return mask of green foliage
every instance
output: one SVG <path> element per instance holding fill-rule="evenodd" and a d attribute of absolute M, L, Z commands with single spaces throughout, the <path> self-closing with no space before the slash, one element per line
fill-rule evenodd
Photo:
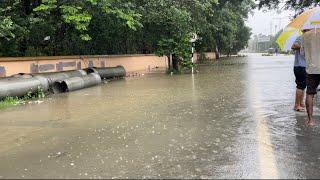
<path fill-rule="evenodd" d="M 196 65 L 189 60 L 185 60 L 185 59 L 181 61 L 181 63 L 182 67 L 186 70 L 190 70 L 191 68 L 196 67 L 194 66 Z"/>
<path fill-rule="evenodd" d="M 305 8 L 319 5 L 320 4 L 319 0 L 284 0 L 286 1 L 278 0 L 254 0 L 258 2 L 259 8 L 266 7 L 271 8 L 275 8 L 279 7 L 280 3 L 284 3 L 285 4 L 284 7 L 288 9 L 291 9 L 302 10 Z"/>
<path fill-rule="evenodd" d="M 21 100 L 19 98 L 15 97 L 8 97 L 0 101 L 0 109 L 3 109 L 11 106 L 15 106 L 20 104 L 21 102 Z"/>
<path fill-rule="evenodd" d="M 11 17 L 0 17 L 0 38 L 6 38 L 8 40 L 12 38 L 15 38 L 15 34 L 14 36 L 13 31 L 15 29 L 13 21 L 12 22 Z"/>
<path fill-rule="evenodd" d="M 214 51 L 217 47 L 222 53 L 235 54 L 247 45 L 250 34 L 250 29 L 246 27 L 244 22 L 253 6 L 252 0 L 144 0 L 92 0 L 74 1 L 66 0 L 62 1 L 56 0 L 5 0 L 0 5 L 0 56 L 28 56 L 61 55 L 106 54 L 121 54 L 154 53 L 160 56 L 172 56 L 179 62 L 182 67 L 190 68 L 191 45 L 189 41 L 193 32 L 199 34 L 199 39 L 196 43 L 196 48 L 198 52 Z"/>
<path fill-rule="evenodd" d="M 40 99 L 45 98 L 46 95 L 42 88 L 40 86 L 36 89 L 38 90 L 34 93 L 33 94 L 30 90 L 27 94 L 20 98 L 16 97 L 7 97 L 1 100 L 0 101 L 0 109 L 2 109 L 13 106 L 17 106 L 17 105 L 25 103 L 27 101 L 33 100 L 36 99 Z"/>
<path fill-rule="evenodd" d="M 226 1 L 219 1 L 219 5 L 213 7 L 214 12 L 208 12 L 206 17 L 207 23 L 203 24 L 204 28 L 203 32 L 199 35 L 202 37 L 202 41 L 198 41 L 197 50 L 201 52 L 205 51 L 209 51 L 214 52 L 217 46 L 217 49 L 224 54 L 236 54 L 242 49 L 247 46 L 251 34 L 249 28 L 245 25 L 244 21 L 248 16 L 248 14 L 254 6 L 253 2 L 250 0 L 246 0 L 230 1 L 224 0 Z"/>
<path fill-rule="evenodd" d="M 45 93 L 41 87 L 40 86 L 36 89 L 38 90 L 34 93 L 30 91 L 21 99 L 25 101 L 32 99 L 38 99 L 45 98 Z"/>

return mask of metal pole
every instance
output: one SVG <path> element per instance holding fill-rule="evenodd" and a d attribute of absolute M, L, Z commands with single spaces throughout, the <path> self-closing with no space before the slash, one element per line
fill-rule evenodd
<path fill-rule="evenodd" d="M 193 44 L 195 43 L 192 43 L 192 53 L 191 62 L 194 63 L 194 48 Z M 194 67 L 192 65 L 192 75 L 194 72 Z"/>

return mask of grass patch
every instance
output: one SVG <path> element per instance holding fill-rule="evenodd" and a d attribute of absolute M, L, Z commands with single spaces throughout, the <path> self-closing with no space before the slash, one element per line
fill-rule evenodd
<path fill-rule="evenodd" d="M 23 100 L 16 97 L 8 97 L 0 101 L 0 109 L 2 109 L 13 106 L 16 106 L 23 103 L 24 102 Z"/>
<path fill-rule="evenodd" d="M 37 99 L 45 98 L 46 94 L 45 93 L 41 87 L 38 87 L 37 91 L 35 93 L 29 92 L 27 94 L 20 98 L 18 97 L 7 97 L 1 100 L 0 101 L 0 110 L 9 107 L 16 106 L 22 104 L 23 104 L 27 101 L 29 101 Z"/>

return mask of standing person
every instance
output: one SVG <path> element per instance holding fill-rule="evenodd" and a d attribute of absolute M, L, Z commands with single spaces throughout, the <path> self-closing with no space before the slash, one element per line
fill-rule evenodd
<path fill-rule="evenodd" d="M 296 80 L 295 81 L 297 86 L 296 87 L 296 93 L 294 110 L 299 112 L 304 111 L 305 111 L 305 107 L 303 102 L 304 98 L 304 95 L 306 87 L 306 61 L 303 53 L 301 53 L 302 39 L 302 38 L 300 35 L 296 40 L 292 47 L 292 48 L 295 52 L 294 71 L 295 76 Z"/>
<path fill-rule="evenodd" d="M 279 51 L 278 46 L 277 48 L 276 46 L 275 51 L 276 57 L 278 55 Z"/>
<path fill-rule="evenodd" d="M 306 60 L 307 81 L 306 79 L 307 87 L 307 91 L 306 104 L 308 116 L 307 124 L 309 125 L 313 125 L 313 103 L 314 95 L 317 94 L 317 88 L 320 82 L 320 50 L 319 52 L 320 46 L 320 30 L 318 29 L 315 29 L 311 30 L 305 30 L 303 36 L 303 45 L 302 47 L 305 54 Z"/>

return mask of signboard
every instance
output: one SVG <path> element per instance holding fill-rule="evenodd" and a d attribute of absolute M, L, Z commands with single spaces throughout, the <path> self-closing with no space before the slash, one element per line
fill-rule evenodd
<path fill-rule="evenodd" d="M 258 42 L 269 42 L 271 40 L 270 37 L 271 36 L 259 36 L 258 38 Z"/>
<path fill-rule="evenodd" d="M 190 41 L 191 42 L 193 43 L 197 41 L 198 37 L 196 33 L 193 33 L 191 38 Z"/>

